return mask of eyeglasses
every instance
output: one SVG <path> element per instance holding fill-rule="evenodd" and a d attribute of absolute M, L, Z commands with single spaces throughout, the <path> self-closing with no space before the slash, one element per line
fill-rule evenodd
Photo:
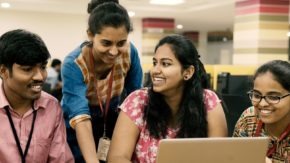
<path fill-rule="evenodd" d="M 263 96 L 259 94 L 252 91 L 251 91 L 249 92 L 248 93 L 249 97 L 251 101 L 256 103 L 260 103 L 263 98 L 264 98 L 267 103 L 272 104 L 276 104 L 280 102 L 280 100 L 290 95 L 290 93 L 287 94 L 282 96 L 270 95 Z"/>

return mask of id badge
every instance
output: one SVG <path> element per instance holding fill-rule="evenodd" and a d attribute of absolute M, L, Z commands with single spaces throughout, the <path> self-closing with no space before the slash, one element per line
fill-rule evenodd
<path fill-rule="evenodd" d="M 109 148 L 110 144 L 110 139 L 106 137 L 101 137 L 99 140 L 97 155 L 99 159 L 99 160 L 106 161 Z"/>

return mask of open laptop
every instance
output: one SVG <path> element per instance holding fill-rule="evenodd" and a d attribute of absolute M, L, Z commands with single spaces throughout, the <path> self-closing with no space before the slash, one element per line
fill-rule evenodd
<path fill-rule="evenodd" d="M 173 139 L 165 139 L 161 140 L 159 146 L 157 156 L 157 163 L 265 163 L 266 153 L 268 145 L 269 139 L 265 137 L 224 137 L 222 138 L 195 138 Z"/>

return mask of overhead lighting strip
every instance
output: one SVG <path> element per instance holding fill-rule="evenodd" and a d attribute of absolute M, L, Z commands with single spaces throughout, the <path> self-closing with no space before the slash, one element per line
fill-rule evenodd
<path fill-rule="evenodd" d="M 184 0 L 150 0 L 150 4 L 159 5 L 178 5 L 184 3 Z"/>

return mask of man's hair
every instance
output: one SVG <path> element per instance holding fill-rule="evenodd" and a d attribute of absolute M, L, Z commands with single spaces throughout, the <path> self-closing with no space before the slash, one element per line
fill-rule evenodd
<path fill-rule="evenodd" d="M 56 66 L 61 65 L 61 61 L 58 59 L 53 59 L 51 63 L 51 67 L 55 67 Z"/>
<path fill-rule="evenodd" d="M 45 44 L 41 38 L 37 34 L 21 29 L 15 29 L 17 30 L 12 30 L 5 33 L 0 37 L 0 65 L 3 65 L 2 64 L 6 67 L 11 70 L 14 63 L 21 65 L 26 65 L 31 66 L 35 65 L 39 63 L 45 63 L 50 58 L 50 54 Z"/>
<path fill-rule="evenodd" d="M 87 12 L 90 14 L 94 8 L 95 8 L 101 4 L 105 3 L 106 2 L 114 2 L 118 4 L 119 4 L 119 0 L 90 0 L 92 1 L 88 3 Z"/>

